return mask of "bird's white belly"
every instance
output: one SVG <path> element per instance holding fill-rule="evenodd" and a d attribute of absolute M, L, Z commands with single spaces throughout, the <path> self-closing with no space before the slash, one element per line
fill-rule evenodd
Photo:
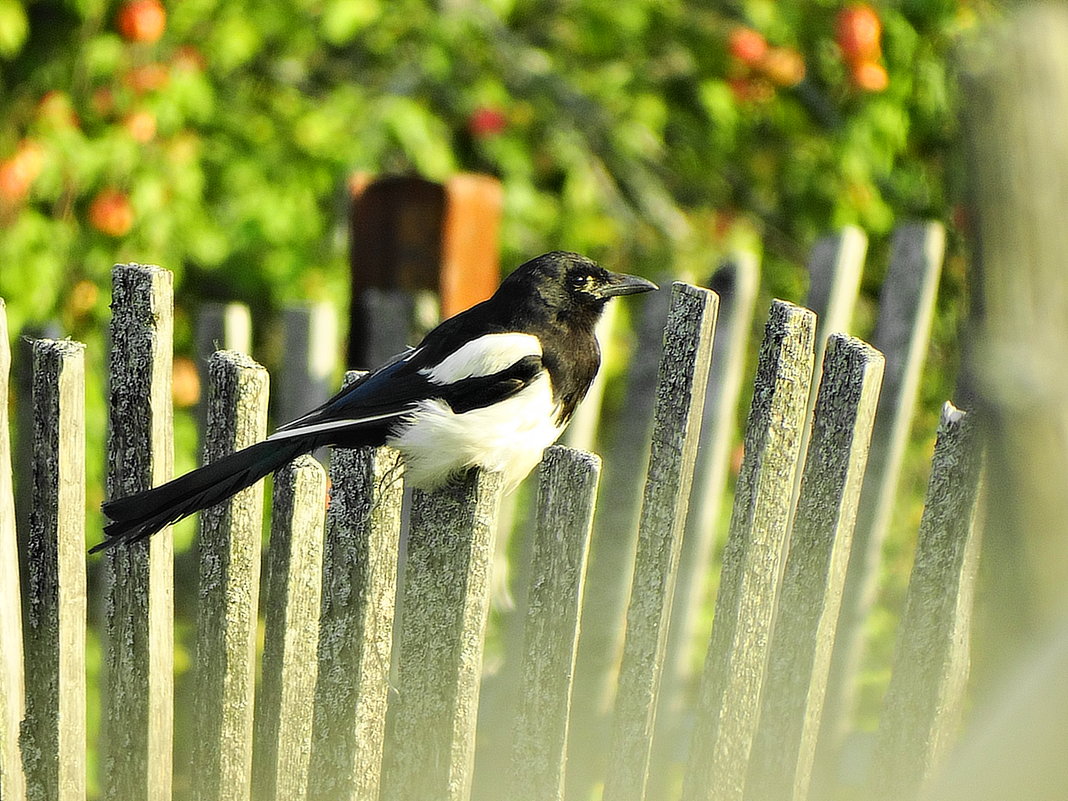
<path fill-rule="evenodd" d="M 406 479 L 411 485 L 424 488 L 436 486 L 458 471 L 474 466 L 504 473 L 506 488 L 512 488 L 540 462 L 544 450 L 556 440 L 563 429 L 556 424 L 558 409 L 552 398 L 552 390 L 548 375 L 544 374 L 514 396 L 489 406 L 457 414 L 444 402 L 439 400 L 421 401 L 415 412 L 405 416 L 405 424 L 387 439 L 387 443 L 401 451 L 406 462 Z"/>

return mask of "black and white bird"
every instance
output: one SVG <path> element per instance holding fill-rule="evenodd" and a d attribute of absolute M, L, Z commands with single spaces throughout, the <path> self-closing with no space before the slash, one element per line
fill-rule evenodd
<path fill-rule="evenodd" d="M 529 260 L 508 276 L 491 298 L 439 324 L 417 345 L 351 384 L 315 410 L 279 428 L 266 439 L 159 486 L 103 505 L 106 539 L 92 548 L 93 552 L 120 543 L 136 542 L 195 512 L 225 500 L 298 456 L 326 445 L 348 447 L 388 444 L 402 452 L 408 484 L 428 489 L 473 466 L 503 472 L 505 484 L 513 487 L 540 461 L 543 451 L 559 437 L 599 370 L 600 352 L 594 329 L 604 307 L 612 297 L 656 290 L 656 285 L 640 277 L 611 272 L 579 254 L 556 251 Z"/>

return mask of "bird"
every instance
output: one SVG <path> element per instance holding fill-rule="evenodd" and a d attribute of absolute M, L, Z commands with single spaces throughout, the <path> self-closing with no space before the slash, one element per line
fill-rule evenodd
<path fill-rule="evenodd" d="M 543 451 L 559 437 L 596 376 L 601 361 L 595 326 L 610 299 L 655 290 L 657 285 L 641 277 L 610 271 L 581 254 L 554 250 L 525 262 L 508 275 L 491 297 L 440 323 L 418 343 L 350 384 L 317 408 L 281 426 L 265 439 L 159 486 L 103 503 L 105 539 L 90 552 L 136 542 L 197 511 L 220 503 L 301 455 L 327 445 L 345 447 L 389 445 L 401 452 L 407 484 L 430 490 L 472 466 L 502 472 L 505 488 L 514 487 L 541 461 Z"/>

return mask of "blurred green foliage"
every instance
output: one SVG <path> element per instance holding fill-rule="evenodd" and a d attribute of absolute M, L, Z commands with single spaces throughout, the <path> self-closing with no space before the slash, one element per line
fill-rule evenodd
<path fill-rule="evenodd" d="M 882 92 L 860 89 L 835 38 L 835 18 L 845 4 L 828 0 L 788 3 L 758 0 L 709 4 L 660 0 L 494 0 L 490 2 L 381 0 L 192 0 L 171 4 L 158 41 L 130 27 L 127 5 L 90 0 L 0 1 L 0 160 L 24 157 L 31 180 L 0 198 L 0 294 L 7 298 L 12 328 L 55 319 L 76 337 L 102 322 L 111 263 L 128 260 L 160 263 L 177 272 L 180 301 L 205 296 L 238 297 L 264 309 L 290 299 L 344 295 L 346 176 L 353 171 L 416 172 L 436 180 L 462 169 L 498 174 L 505 187 L 505 265 L 552 246 L 568 247 L 610 259 L 686 263 L 741 235 L 763 243 L 774 287 L 776 263 L 799 263 L 815 235 L 855 222 L 877 237 L 905 216 L 947 217 L 946 148 L 953 135 L 945 56 L 957 33 L 976 18 L 975 2 L 911 0 L 873 7 L 882 23 L 880 60 L 890 81 Z M 757 32 L 773 50 L 800 58 L 803 79 L 742 61 L 730 50 L 730 35 L 741 27 Z M 102 192 L 128 200 L 126 210 L 93 209 Z M 101 289 L 100 296 L 72 291 L 84 280 Z"/>

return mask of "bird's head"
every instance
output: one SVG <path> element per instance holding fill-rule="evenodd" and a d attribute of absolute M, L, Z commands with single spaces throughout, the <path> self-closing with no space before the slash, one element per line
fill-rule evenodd
<path fill-rule="evenodd" d="M 641 293 L 658 289 L 657 285 L 641 277 L 608 271 L 589 258 L 576 253 L 555 250 L 537 257 L 523 264 L 506 279 L 504 285 L 511 284 L 533 294 L 549 307 L 564 312 L 586 310 L 599 312 L 606 302 L 616 296 Z"/>

